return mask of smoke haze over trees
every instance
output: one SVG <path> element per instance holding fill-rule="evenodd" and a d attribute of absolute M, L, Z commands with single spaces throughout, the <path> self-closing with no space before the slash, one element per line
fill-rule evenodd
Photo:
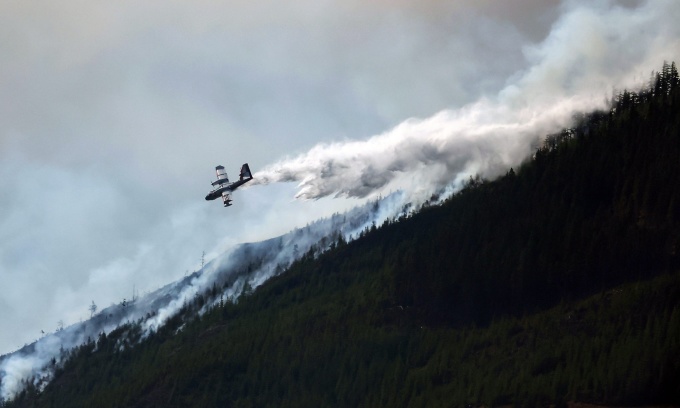
<path fill-rule="evenodd" d="M 90 299 L 103 308 L 129 297 L 133 287 L 147 294 L 197 269 L 201 252 L 211 259 L 237 244 L 270 238 L 400 189 L 423 201 L 442 184 L 454 190 L 473 173 L 493 178 L 532 152 L 532 142 L 569 124 L 573 112 L 606 105 L 613 87 L 635 89 L 661 61 L 677 58 L 679 6 L 674 0 L 622 1 L 553 1 L 519 0 L 512 3 L 426 0 L 417 2 L 280 1 L 215 3 L 147 2 L 68 2 L 57 5 L 30 0 L 0 3 L 0 52 L 5 62 L 0 69 L 0 280 L 6 290 L 0 291 L 0 354 L 21 348 L 63 319 L 65 327 L 87 317 Z M 241 190 L 229 212 L 202 202 L 217 163 L 233 172 L 246 160 L 268 180 L 296 180 Z M 328 145 L 341 154 L 324 178 L 318 174 L 330 160 Z M 507 140 L 492 136 L 491 128 L 511 137 L 514 126 L 521 136 Z M 292 201 L 294 195 L 327 198 L 312 202 Z M 331 199 L 336 194 L 362 198 Z M 380 151 L 380 143 L 397 151 Z M 358 153 L 364 152 L 379 152 L 368 158 Z"/>
<path fill-rule="evenodd" d="M 265 261 L 297 252 L 296 260 L 265 282 L 209 279 L 151 333 L 144 318 L 124 324 L 66 352 L 54 366 L 54 377 L 49 383 L 37 378 L 24 383 L 26 389 L 6 407 L 63 405 L 82 406 L 265 406 L 269 404 L 304 406 L 424 406 L 503 405 L 542 406 L 576 401 L 612 405 L 680 404 L 676 381 L 680 373 L 680 215 L 680 81 L 675 63 L 665 63 L 659 73 L 653 75 L 648 88 L 617 93 L 612 107 L 580 116 L 573 126 L 548 136 L 540 148 L 520 166 L 493 181 L 472 176 L 457 193 L 437 205 L 427 203 L 414 213 L 397 212 L 375 225 L 376 215 L 402 201 L 395 197 L 358 211 L 354 227 L 360 237 L 349 242 L 342 234 L 325 235 L 317 245 L 294 245 L 296 234 L 242 248 L 243 252 Z M 327 221 L 330 226 L 347 225 L 340 214 Z M 246 282 L 261 284 L 254 292 Z"/>

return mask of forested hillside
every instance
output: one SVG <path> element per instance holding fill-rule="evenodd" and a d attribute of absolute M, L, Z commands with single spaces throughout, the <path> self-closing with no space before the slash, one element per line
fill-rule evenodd
<path fill-rule="evenodd" d="M 572 401 L 614 405 L 680 404 L 680 218 L 680 83 L 675 65 L 665 64 L 645 91 L 619 93 L 610 111 L 581 116 L 573 128 L 548 137 L 544 146 L 523 164 L 495 181 L 472 178 L 464 189 L 440 205 L 425 206 L 416 213 L 365 230 L 360 238 L 348 243 L 340 238 L 321 256 L 311 252 L 254 291 L 247 290 L 237 299 L 221 299 L 201 317 L 195 311 L 221 296 L 221 287 L 200 295 L 165 326 L 145 339 L 134 322 L 71 351 L 43 390 L 33 384 L 4 407 L 120 407 L 227 406 L 242 407 L 327 406 L 442 407 L 474 405 L 560 406 Z"/>

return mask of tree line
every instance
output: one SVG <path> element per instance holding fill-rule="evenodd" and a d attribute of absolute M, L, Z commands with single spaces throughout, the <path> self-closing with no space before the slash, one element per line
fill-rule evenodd
<path fill-rule="evenodd" d="M 463 189 L 440 205 L 426 206 L 411 215 L 367 228 L 356 241 L 346 242 L 339 237 L 324 254 L 313 250 L 255 290 L 244 290 L 238 299 L 219 299 L 224 287 L 214 287 L 198 296 L 147 338 L 141 338 L 141 322 L 128 324 L 68 352 L 48 384 L 27 383 L 27 388 L 3 407 L 96 406 L 104 407 L 203 406 L 254 407 L 346 407 L 369 406 L 401 407 L 474 406 L 563 406 L 570 401 L 615 405 L 680 404 L 676 382 L 680 375 L 680 190 L 680 88 L 675 63 L 664 64 L 645 90 L 619 92 L 609 110 L 582 115 L 573 127 L 546 138 L 546 143 L 521 165 L 493 181 L 473 177 Z M 208 304 L 213 304 L 205 314 L 196 314 Z"/>

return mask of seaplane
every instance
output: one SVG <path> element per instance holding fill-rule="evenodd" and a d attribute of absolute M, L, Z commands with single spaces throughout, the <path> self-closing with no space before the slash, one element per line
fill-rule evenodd
<path fill-rule="evenodd" d="M 247 163 L 242 165 L 240 172 L 239 180 L 234 182 L 230 182 L 227 174 L 223 166 L 219 165 L 215 167 L 217 178 L 217 180 L 212 182 L 213 190 L 206 195 L 205 199 L 209 201 L 214 200 L 221 196 L 223 201 L 224 207 L 232 206 L 231 193 L 242 185 L 253 179 L 252 174 Z"/>

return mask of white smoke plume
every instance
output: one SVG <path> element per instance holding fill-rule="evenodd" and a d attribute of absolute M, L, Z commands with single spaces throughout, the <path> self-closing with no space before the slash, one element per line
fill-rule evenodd
<path fill-rule="evenodd" d="M 103 310 L 92 319 L 49 335 L 15 353 L 0 357 L 0 398 L 10 398 L 21 389 L 22 381 L 36 376 L 49 379 L 51 358 L 59 358 L 61 349 L 68 349 L 126 322 L 143 319 L 143 327 L 151 331 L 161 326 L 195 295 L 216 284 L 229 284 L 223 294 L 230 296 L 238 293 L 247 281 L 251 286 L 259 285 L 298 256 L 337 231 L 349 238 L 369 225 L 397 215 L 407 203 L 418 200 L 441 187 L 455 185 L 475 173 L 490 177 L 522 161 L 542 136 L 569 125 L 574 113 L 605 107 L 615 85 L 619 89 L 641 83 L 664 61 L 677 59 L 680 49 L 680 4 L 675 0 L 647 0 L 631 8 L 615 1 L 600 0 L 591 2 L 567 1 L 562 7 L 562 13 L 545 40 L 524 50 L 527 68 L 510 77 L 501 91 L 462 108 L 445 110 L 425 119 L 409 119 L 389 131 L 366 139 L 318 145 L 302 155 L 280 161 L 255 174 L 255 183 L 298 182 L 298 198 L 313 199 L 335 194 L 350 197 L 367 197 L 392 189 L 401 189 L 404 193 L 391 195 L 372 211 L 362 210 L 353 215 L 338 215 L 287 235 L 257 244 L 246 244 L 217 258 L 203 270 L 141 298 L 129 305 L 115 305 Z"/>
<path fill-rule="evenodd" d="M 409 119 L 387 132 L 359 141 L 348 141 L 317 145 L 306 153 L 293 158 L 287 158 L 256 173 L 256 183 L 297 182 L 299 187 L 296 198 L 314 199 L 333 194 L 350 197 L 363 197 L 392 188 L 403 188 L 412 193 L 429 192 L 451 183 L 457 184 L 471 174 L 492 177 L 525 159 L 543 136 L 569 126 L 576 113 L 605 108 L 613 88 L 639 85 L 650 71 L 659 67 L 664 60 L 670 60 L 680 55 L 679 3 L 668 0 L 651 0 L 637 7 L 624 7 L 610 1 L 585 2 L 567 2 L 562 16 L 553 27 L 549 36 L 540 44 L 525 48 L 525 55 L 531 64 L 529 68 L 519 73 L 493 98 L 485 98 L 457 110 L 444 110 L 426 119 Z"/>
<path fill-rule="evenodd" d="M 408 120 L 390 131 L 363 141 L 353 141 L 316 146 L 305 154 L 273 165 L 255 175 L 255 183 L 265 184 L 280 181 L 300 182 L 297 198 L 314 199 L 333 194 L 351 197 L 365 197 L 382 190 L 387 186 L 428 191 L 438 188 L 464 175 L 478 173 L 488 176 L 507 168 L 527 156 L 530 148 L 540 135 L 567 125 L 576 107 L 587 105 L 588 100 L 569 99 L 541 111 L 535 111 L 529 108 L 514 110 L 485 100 L 457 111 L 445 111 L 425 120 Z"/>
<path fill-rule="evenodd" d="M 214 286 L 220 289 L 221 294 L 205 307 L 215 305 L 220 298 L 235 299 L 241 294 L 246 283 L 252 288 L 256 288 L 278 273 L 282 272 L 295 260 L 312 250 L 315 255 L 325 251 L 340 236 L 349 241 L 369 226 L 403 214 L 406 196 L 400 193 L 395 193 L 376 202 L 357 207 L 345 213 L 318 220 L 303 228 L 299 228 L 284 235 L 261 242 L 242 244 L 228 250 L 206 264 L 201 270 L 151 293 L 104 309 L 88 320 L 49 334 L 13 353 L 0 357 L 0 400 L 9 400 L 24 388 L 26 380 L 42 387 L 51 380 L 54 370 L 61 362 L 67 351 L 88 341 L 97 339 L 100 333 L 108 333 L 124 324 L 137 323 L 141 325 L 143 339 L 157 330 L 198 295 L 204 293 Z"/>

